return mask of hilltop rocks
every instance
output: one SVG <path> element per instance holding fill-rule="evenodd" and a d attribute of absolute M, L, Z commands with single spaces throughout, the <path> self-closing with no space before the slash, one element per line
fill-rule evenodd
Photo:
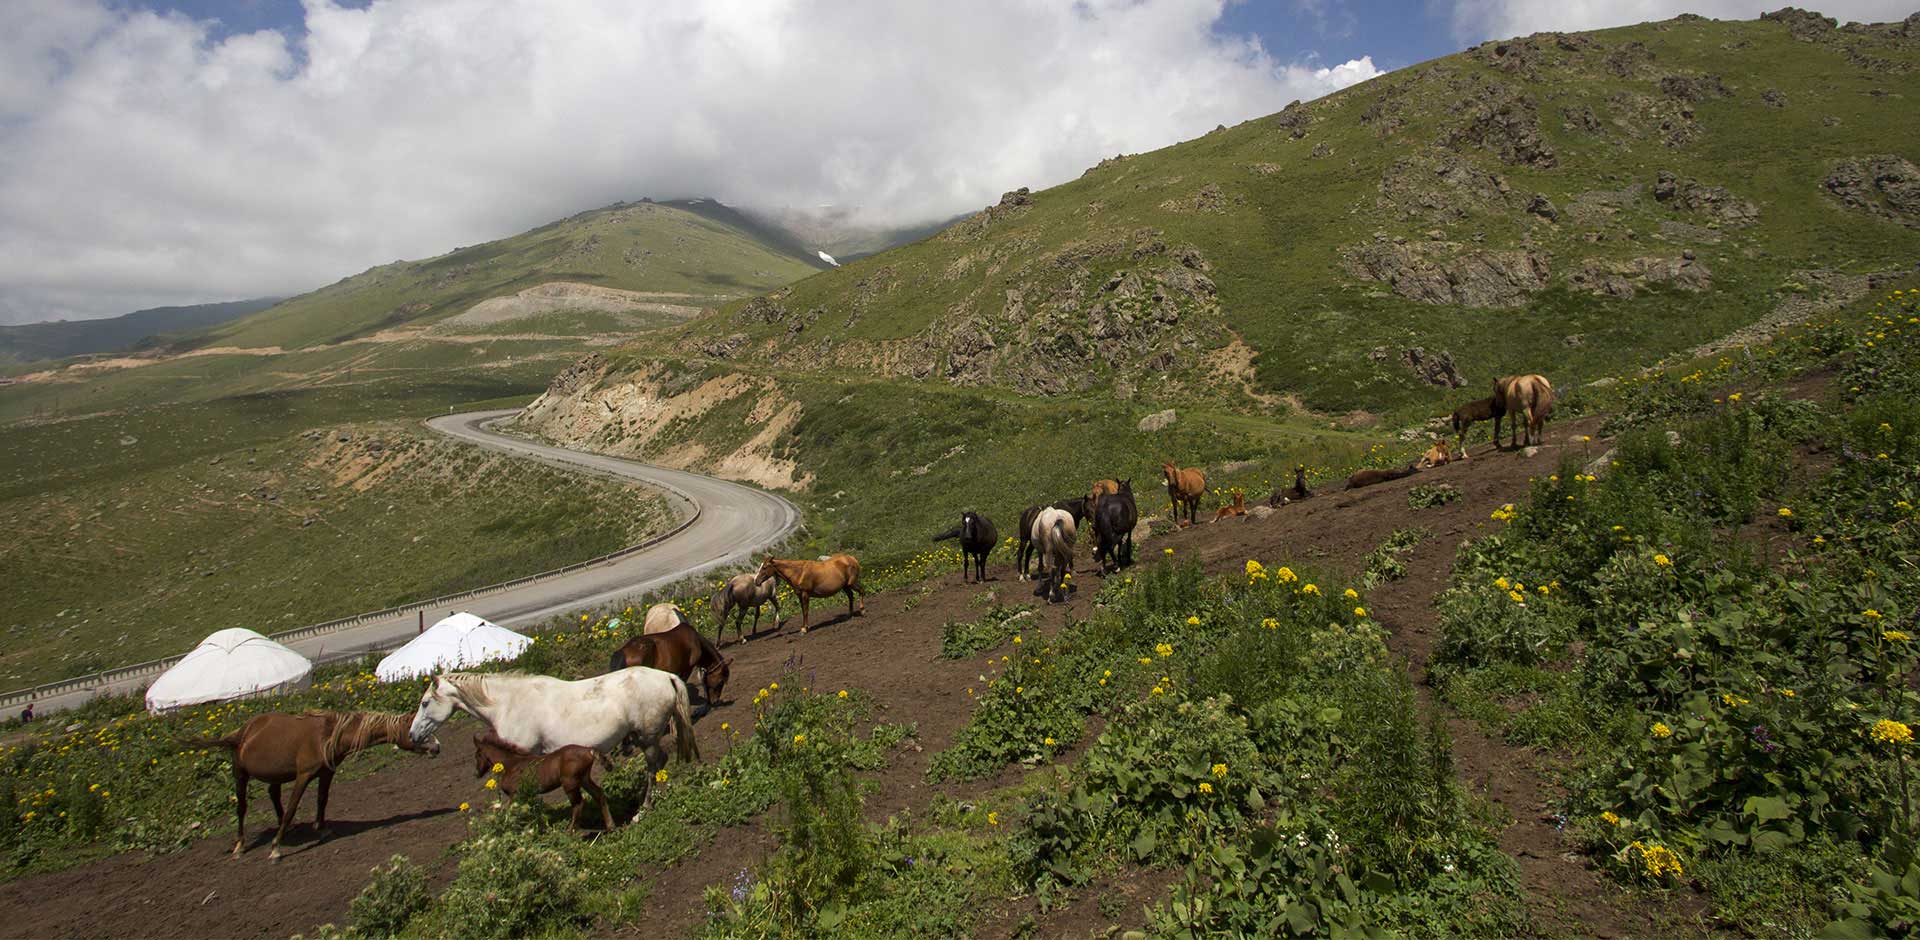
<path fill-rule="evenodd" d="M 1368 359 L 1375 362 L 1384 362 L 1391 358 L 1396 359 L 1412 371 L 1427 384 L 1445 388 L 1460 388 L 1466 385 L 1467 381 L 1457 367 L 1449 351 L 1440 351 L 1430 354 L 1422 347 L 1412 347 L 1401 351 L 1397 356 L 1393 356 L 1387 346 L 1376 346 L 1368 355 Z"/>
<path fill-rule="evenodd" d="M 1016 190 L 1004 193 L 995 208 L 1004 209 L 1029 206 L 1033 204 L 1029 187 L 1021 187 Z"/>
<path fill-rule="evenodd" d="M 1396 294 L 1416 302 L 1485 308 L 1518 306 L 1547 285 L 1549 273 L 1546 257 L 1521 250 L 1466 250 L 1454 241 L 1401 244 L 1377 242 L 1344 250 L 1342 260 L 1348 272 L 1356 277 L 1386 283 Z"/>
<path fill-rule="evenodd" d="M 1910 227 L 1920 227 L 1920 167 L 1902 157 L 1890 154 L 1849 159 L 1836 164 L 1823 183 L 1827 191 L 1849 208 L 1877 215 Z"/>
<path fill-rule="evenodd" d="M 1838 27 L 1837 20 L 1812 11 L 1791 7 L 1787 7 L 1776 11 L 1761 14 L 1760 20 L 1784 24 L 1795 39 L 1806 42 L 1818 42 L 1825 38 Z"/>
<path fill-rule="evenodd" d="M 1567 280 L 1570 288 L 1589 292 L 1594 295 L 1625 299 L 1632 298 L 1642 289 L 1657 286 L 1668 286 L 1690 292 L 1706 291 L 1711 285 L 1711 271 L 1688 253 L 1678 258 L 1642 257 L 1617 261 L 1589 260 L 1568 273 Z"/>
<path fill-rule="evenodd" d="M 1299 139 L 1305 137 L 1313 121 L 1309 108 L 1296 100 L 1289 103 L 1286 107 L 1275 119 L 1276 126 L 1291 139 Z"/>
<path fill-rule="evenodd" d="M 1760 211 L 1756 204 L 1736 197 L 1723 187 L 1705 185 L 1691 178 L 1680 178 L 1670 171 L 1658 172 L 1652 193 L 1657 201 L 1685 211 L 1705 214 L 1720 222 L 1730 225 L 1746 225 L 1757 221 Z"/>

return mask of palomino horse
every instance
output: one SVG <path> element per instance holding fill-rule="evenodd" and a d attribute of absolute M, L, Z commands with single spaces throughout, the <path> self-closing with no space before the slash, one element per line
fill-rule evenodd
<path fill-rule="evenodd" d="M 1023 510 L 1017 534 L 1019 541 L 1017 553 L 1018 579 L 1027 580 L 1030 562 L 1035 560 L 1035 546 L 1031 534 L 1035 519 L 1045 508 L 1054 508 L 1068 512 L 1077 524 L 1088 517 L 1088 498 L 1076 497 L 1071 499 L 1056 501 L 1048 506 L 1032 505 Z"/>
<path fill-rule="evenodd" d="M 647 610 L 642 622 L 641 635 L 653 635 L 667 632 L 690 622 L 684 613 L 672 602 L 662 602 L 651 605 Z"/>
<path fill-rule="evenodd" d="M 1174 522 L 1178 525 L 1183 507 L 1188 519 L 1187 526 L 1197 522 L 1197 511 L 1199 503 L 1206 490 L 1206 478 L 1204 472 L 1196 468 L 1177 468 L 1172 462 L 1163 462 L 1163 474 L 1172 506 Z"/>
<path fill-rule="evenodd" d="M 998 543 L 997 529 L 990 519 L 979 513 L 969 511 L 962 513 L 959 525 L 933 537 L 932 542 L 958 538 L 963 556 L 963 584 L 969 580 L 977 564 L 979 581 L 986 581 L 985 570 L 987 557 Z"/>
<path fill-rule="evenodd" d="M 236 794 L 237 838 L 232 854 L 237 859 L 244 851 L 249 779 L 266 781 L 279 824 L 272 842 L 270 862 L 280 859 L 280 844 L 292 823 L 309 782 L 318 781 L 316 832 L 326 837 L 325 815 L 332 779 L 340 764 L 354 752 L 382 744 L 393 744 L 405 750 L 438 756 L 440 743 L 429 735 L 409 737 L 404 714 L 310 711 L 295 715 L 276 713 L 259 714 L 227 737 L 182 740 L 181 745 L 191 748 L 223 747 L 232 751 Z M 280 790 L 285 783 L 293 783 L 291 801 L 283 807 Z"/>
<path fill-rule="evenodd" d="M 1397 469 L 1369 469 L 1358 471 L 1348 478 L 1346 489 L 1352 490 L 1403 478 L 1418 472 L 1418 464 L 1410 463 L 1403 468 Z"/>
<path fill-rule="evenodd" d="M 1132 533 L 1138 521 L 1137 507 L 1131 487 L 1131 480 L 1122 482 L 1116 491 L 1104 496 L 1094 517 L 1096 541 L 1094 559 L 1104 572 L 1108 563 L 1116 570 L 1133 563 L 1133 546 Z"/>
<path fill-rule="evenodd" d="M 426 739 L 458 709 L 473 715 L 504 740 L 531 753 L 543 753 L 571 744 L 609 753 L 634 741 L 645 751 L 650 771 L 663 766 L 666 758 L 661 742 L 670 727 L 674 732 L 676 749 L 681 760 L 698 760 L 699 754 L 692 727 L 686 684 L 677 675 L 648 668 L 629 668 L 575 682 L 545 676 L 514 674 L 447 673 L 429 679 L 409 732 L 415 742 Z"/>
<path fill-rule="evenodd" d="M 1496 421 L 1494 444 L 1498 447 L 1498 421 L 1505 413 L 1504 401 L 1496 394 L 1495 396 L 1470 402 L 1455 409 L 1450 416 L 1451 424 L 1457 435 L 1456 446 L 1459 460 L 1468 459 L 1467 434 L 1474 422 L 1492 419 Z"/>
<path fill-rule="evenodd" d="M 771 602 L 776 623 L 780 615 L 777 593 L 778 581 L 760 582 L 755 573 L 741 573 L 729 578 L 712 596 L 710 605 L 715 613 L 717 622 L 716 643 L 723 640 L 725 623 L 729 612 L 733 613 L 736 632 L 743 644 L 752 638 L 743 630 L 744 619 L 748 609 L 752 610 L 755 622 L 752 636 L 757 636 L 763 606 Z"/>
<path fill-rule="evenodd" d="M 484 776 L 495 766 L 500 766 L 499 788 L 511 792 L 518 792 L 524 773 L 532 770 L 535 792 L 543 794 L 558 788 L 563 788 L 572 806 L 571 825 L 578 830 L 584 801 L 580 791 L 584 788 L 598 803 L 602 812 L 604 829 L 611 830 L 614 826 L 608 802 L 600 786 L 591 778 L 595 762 L 611 771 L 611 766 L 602 752 L 575 745 L 565 746 L 544 755 L 533 755 L 489 732 L 474 735 L 476 778 Z"/>
<path fill-rule="evenodd" d="M 1072 567 L 1076 525 L 1073 515 L 1066 511 L 1050 507 L 1039 512 L 1031 527 L 1030 540 L 1039 547 L 1040 584 L 1034 592 L 1035 596 L 1046 597 L 1051 604 L 1066 600 L 1065 577 Z"/>
<path fill-rule="evenodd" d="M 1535 445 L 1543 439 L 1542 428 L 1554 405 L 1554 392 L 1549 381 L 1541 374 L 1503 377 L 1496 383 L 1494 397 L 1502 402 L 1505 415 L 1509 425 L 1510 447 L 1522 447 L 1520 419 L 1526 419 L 1524 445 Z M 1495 417 L 1494 445 L 1499 446 L 1500 419 Z"/>
<path fill-rule="evenodd" d="M 860 583 L 860 563 L 853 555 L 841 553 L 822 561 L 776 559 L 770 555 L 766 558 L 757 576 L 763 582 L 777 577 L 791 587 L 798 598 L 802 611 L 801 635 L 806 634 L 809 624 L 810 599 L 844 592 L 849 602 L 849 617 L 864 612 L 864 603 L 855 596 L 868 593 Z"/>
<path fill-rule="evenodd" d="M 731 658 L 722 656 L 714 643 L 708 640 L 689 623 L 684 623 L 665 633 L 633 637 L 611 655 L 609 672 L 631 667 L 647 667 L 674 674 L 684 682 L 691 681 L 692 671 L 702 669 L 702 684 L 706 706 L 711 707 L 719 702 L 730 673 Z"/>

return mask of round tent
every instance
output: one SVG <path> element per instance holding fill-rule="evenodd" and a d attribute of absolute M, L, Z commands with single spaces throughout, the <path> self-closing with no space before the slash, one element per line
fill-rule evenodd
<path fill-rule="evenodd" d="M 242 628 L 229 628 L 212 634 L 154 681 L 145 694 L 148 711 L 158 713 L 190 705 L 268 694 L 306 686 L 313 664 L 297 652 L 254 631 Z"/>
<path fill-rule="evenodd" d="M 515 658 L 532 643 L 528 637 L 489 622 L 471 613 L 460 612 L 441 620 L 383 659 L 376 668 L 375 673 L 382 681 L 399 681 L 433 673 L 443 669 L 460 669 L 495 660 Z"/>

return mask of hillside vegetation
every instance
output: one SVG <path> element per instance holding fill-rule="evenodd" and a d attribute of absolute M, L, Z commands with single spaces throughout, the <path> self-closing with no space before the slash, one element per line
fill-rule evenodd
<path fill-rule="evenodd" d="M 145 341 L 162 341 L 163 335 L 189 332 L 224 323 L 264 309 L 280 301 L 277 297 L 219 303 L 151 308 L 115 317 L 88 320 L 48 322 L 0 326 L 0 364 L 22 363 L 131 348 Z"/>

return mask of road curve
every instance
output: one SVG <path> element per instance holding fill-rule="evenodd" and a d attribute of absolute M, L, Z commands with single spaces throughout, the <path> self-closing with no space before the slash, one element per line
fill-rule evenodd
<path fill-rule="evenodd" d="M 799 513 L 790 502 L 766 491 L 702 475 L 548 445 L 492 432 L 486 425 L 517 413 L 514 409 L 437 416 L 425 422 L 432 430 L 483 448 L 637 482 L 664 490 L 682 520 L 696 516 L 685 528 L 653 546 L 599 564 L 457 601 L 444 610 L 426 610 L 423 621 L 429 624 L 457 609 L 471 612 L 506 627 L 535 627 L 558 613 L 611 602 L 747 559 L 754 553 L 781 540 L 798 525 Z M 292 648 L 315 660 L 391 648 L 416 634 L 423 616 L 410 612 L 291 642 Z M 152 682 L 152 675 L 85 688 L 39 700 L 35 708 L 43 713 L 69 709 L 99 695 L 131 692 Z"/>

